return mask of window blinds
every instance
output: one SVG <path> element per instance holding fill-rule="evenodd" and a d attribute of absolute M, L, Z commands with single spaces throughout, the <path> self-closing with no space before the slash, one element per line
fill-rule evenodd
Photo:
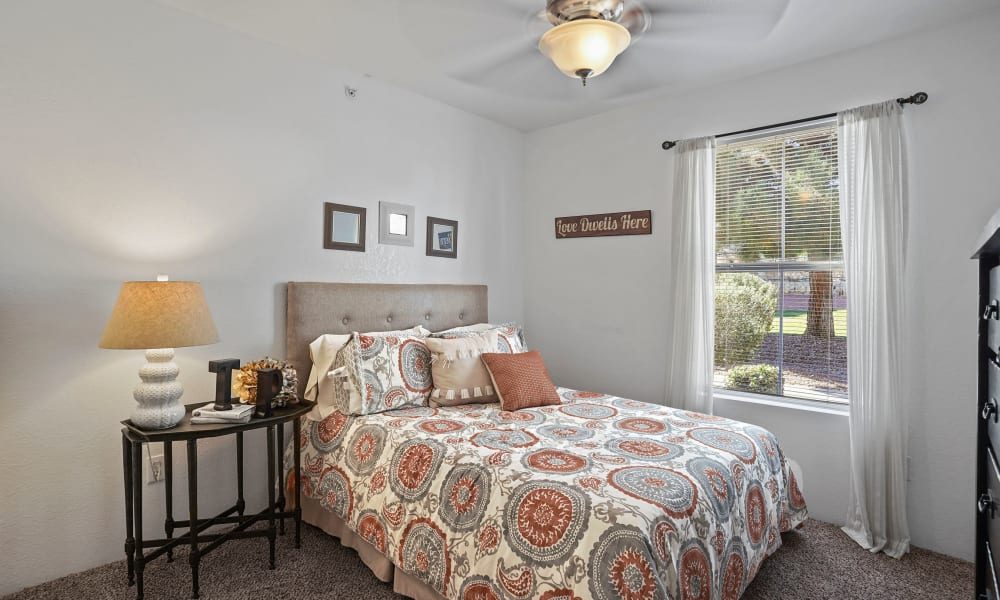
<path fill-rule="evenodd" d="M 818 127 L 732 142 L 719 146 L 716 167 L 716 245 L 718 265 L 738 263 L 815 262 L 843 262 L 840 236 L 836 125 L 830 123 Z"/>
<path fill-rule="evenodd" d="M 715 386 L 741 391 L 846 403 L 846 286 L 840 230 L 836 123 L 831 121 L 783 131 L 772 131 L 718 145 L 716 160 L 716 283 Z"/>

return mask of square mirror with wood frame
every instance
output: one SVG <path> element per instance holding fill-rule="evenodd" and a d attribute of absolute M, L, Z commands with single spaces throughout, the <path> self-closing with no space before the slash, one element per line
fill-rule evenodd
<path fill-rule="evenodd" d="M 332 203 L 324 203 L 324 249 L 331 249 L 365 252 L 366 223 L 366 208 Z"/>

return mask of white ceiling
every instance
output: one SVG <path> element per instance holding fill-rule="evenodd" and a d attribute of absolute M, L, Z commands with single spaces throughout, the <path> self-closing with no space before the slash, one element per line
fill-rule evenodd
<path fill-rule="evenodd" d="M 640 98 L 686 90 L 781 67 L 961 20 L 986 9 L 1000 7 L 1000 0 L 639 0 L 654 13 L 650 29 L 637 39 L 605 74 L 591 80 L 586 88 L 562 74 L 536 50 L 537 40 L 547 26 L 536 15 L 545 8 L 545 0 L 213 0 L 159 0 L 164 3 L 216 23 L 355 72 L 375 77 L 518 129 L 527 131 L 602 112 Z"/>

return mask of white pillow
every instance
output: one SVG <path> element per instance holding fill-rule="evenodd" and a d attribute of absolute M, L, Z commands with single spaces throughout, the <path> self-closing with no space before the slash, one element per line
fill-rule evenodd
<path fill-rule="evenodd" d="M 316 402 L 316 407 L 308 414 L 312 420 L 321 421 L 333 412 L 338 409 L 334 400 L 333 385 L 337 382 L 327 377 L 338 352 L 351 338 L 351 334 L 324 334 L 309 344 L 309 350 L 312 366 L 304 394 L 305 399 Z"/>
<path fill-rule="evenodd" d="M 333 364 L 340 349 L 349 342 L 353 334 L 323 334 L 309 344 L 310 357 L 312 361 L 312 366 L 304 394 L 304 398 L 316 402 L 316 406 L 307 416 L 312 420 L 321 421 L 335 411 L 350 414 L 349 406 L 339 406 L 335 399 L 335 385 L 349 385 L 350 405 L 360 405 L 361 399 L 358 390 L 351 386 L 345 372 L 335 374 L 332 370 Z M 399 332 L 401 334 L 422 337 L 429 335 L 429 331 L 419 325 Z"/>

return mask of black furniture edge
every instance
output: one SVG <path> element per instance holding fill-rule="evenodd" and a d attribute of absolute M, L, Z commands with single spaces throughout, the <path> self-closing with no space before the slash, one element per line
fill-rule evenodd
<path fill-rule="evenodd" d="M 199 598 L 199 570 L 201 558 L 229 540 L 262 537 L 269 540 L 269 567 L 275 569 L 275 535 L 284 535 L 284 519 L 291 518 L 295 523 L 295 548 L 301 547 L 300 477 L 295 476 L 294 509 L 285 511 L 285 486 L 279 473 L 283 472 L 284 424 L 292 421 L 294 440 L 300 439 L 302 417 L 313 408 L 314 403 L 301 400 L 299 404 L 275 409 L 270 417 L 252 419 L 246 424 L 191 424 L 191 412 L 205 403 L 187 405 L 186 415 L 176 427 L 163 430 L 143 430 L 127 420 L 122 422 L 123 475 L 126 516 L 126 536 L 125 545 L 128 585 L 136 585 L 137 600 L 144 597 L 143 572 L 147 563 L 166 553 L 168 562 L 173 560 L 173 550 L 180 545 L 190 545 L 189 561 L 192 573 L 192 598 Z M 233 506 L 209 518 L 198 518 L 197 440 L 234 434 L 236 439 L 237 501 Z M 165 517 L 163 538 L 144 539 L 142 527 L 143 492 L 142 445 L 148 443 L 162 443 L 164 449 Z M 243 433 L 258 429 L 265 429 L 267 438 L 267 506 L 258 512 L 245 515 Z M 172 495 L 173 483 L 172 442 L 185 442 L 187 454 L 189 519 L 174 521 Z M 210 533 L 202 533 L 215 525 L 235 525 L 228 530 Z M 301 449 L 296 442 L 293 453 L 296 466 L 301 464 Z M 268 522 L 265 529 L 247 530 L 257 522 Z M 177 536 L 173 534 L 178 527 L 187 530 Z"/>
<path fill-rule="evenodd" d="M 977 310 L 977 357 L 976 454 L 975 541 L 975 600 L 1000 600 L 1000 584 L 997 577 L 998 567 L 994 549 L 1000 547 L 1000 470 L 997 463 L 996 447 L 1000 442 L 1000 418 L 997 400 L 1000 394 L 1000 360 L 1000 270 L 1000 209 L 988 221 L 978 240 L 972 258 L 978 259 L 978 274 L 979 294 Z"/>

